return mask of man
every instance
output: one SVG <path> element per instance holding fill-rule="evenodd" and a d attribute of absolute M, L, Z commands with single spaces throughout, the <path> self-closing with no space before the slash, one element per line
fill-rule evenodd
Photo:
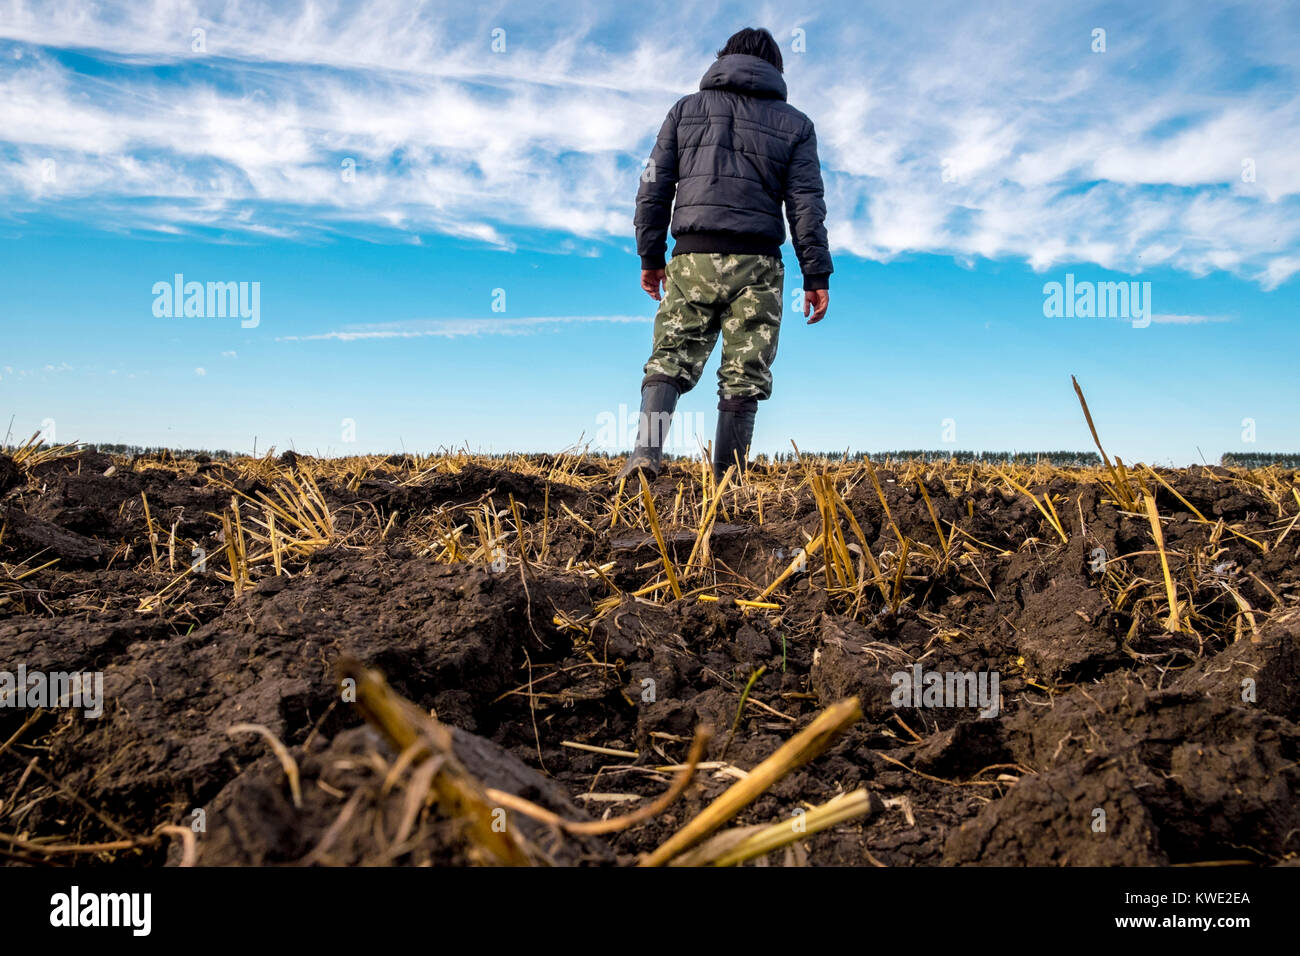
<path fill-rule="evenodd" d="M 619 477 L 658 477 L 664 440 L 679 396 L 695 386 L 720 334 L 723 342 L 713 467 L 719 479 L 729 465 L 745 466 L 758 401 L 769 398 L 783 306 L 784 268 L 779 250 L 786 236 L 781 214 L 783 203 L 803 279 L 804 314 L 812 325 L 823 319 L 829 305 L 828 278 L 833 269 L 824 226 L 825 206 L 813 122 L 787 102 L 781 53 L 772 35 L 765 29 L 743 29 L 730 38 L 700 82 L 700 90 L 675 103 L 659 133 L 638 191 L 635 221 L 643 290 L 660 303 L 655 320 L 653 350 L 645 366 L 637 443 Z M 671 261 L 664 267 L 669 220 L 676 243 Z"/>

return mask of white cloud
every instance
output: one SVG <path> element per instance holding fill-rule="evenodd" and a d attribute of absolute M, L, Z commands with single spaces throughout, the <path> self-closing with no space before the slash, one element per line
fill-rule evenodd
<path fill-rule="evenodd" d="M 647 316 L 586 315 L 580 316 L 499 318 L 494 319 L 468 318 L 413 320 L 389 323 L 357 325 L 343 329 L 309 335 L 277 337 L 276 341 L 301 341 L 324 340 L 351 341 L 382 339 L 433 337 L 454 338 L 485 335 L 529 335 L 562 325 L 577 323 L 646 323 L 653 320 Z"/>
<path fill-rule="evenodd" d="M 1158 324 L 1198 324 L 1227 322 L 1232 321 L 1231 317 L 1218 315 L 1182 314 L 1159 313 L 1151 315 L 1151 322 Z"/>
<path fill-rule="evenodd" d="M 175 233 L 201 228 L 276 236 L 321 232 L 437 232 L 509 248 L 537 229 L 613 245 L 629 236 L 638 168 L 669 104 L 696 85 L 714 50 L 735 24 L 732 12 L 701 4 L 625 7 L 551 4 L 453 11 L 445 4 L 297 2 L 251 7 L 239 0 L 202 6 L 182 0 L 90 6 L 71 0 L 32 4 L 0 0 L 0 36 L 21 44 L 0 77 L 0 158 L 0 198 L 14 213 L 59 203 L 89 221 Z M 795 24 L 808 30 L 808 54 L 786 53 L 791 101 L 816 119 L 828 189 L 829 229 L 835 250 L 879 260 L 915 252 L 1022 259 L 1037 269 L 1078 261 L 1129 272 L 1167 266 L 1197 275 L 1221 268 L 1272 289 L 1300 271 L 1300 95 L 1284 78 L 1295 74 L 1297 13 L 1280 2 L 1261 3 L 1242 24 L 1211 6 L 1108 11 L 1108 52 L 1090 53 L 1091 14 L 1054 4 L 938 4 L 919 17 L 909 5 L 879 5 L 872 10 L 802 1 L 766 5 L 762 19 L 783 39 Z M 104 68 L 81 74 L 46 49 L 75 49 L 99 58 Z M 648 19 L 690 22 L 690 30 L 661 35 L 634 29 Z M 507 29 L 507 53 L 489 52 L 490 29 Z M 207 54 L 190 52 L 193 26 L 206 29 Z"/>

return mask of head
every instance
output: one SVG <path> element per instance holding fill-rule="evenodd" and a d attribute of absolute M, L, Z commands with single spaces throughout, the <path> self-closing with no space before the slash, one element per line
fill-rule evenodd
<path fill-rule="evenodd" d="M 783 62 L 779 46 L 770 32 L 762 28 L 745 28 L 732 35 L 717 53 L 718 57 L 733 54 L 748 54 L 765 60 L 775 67 L 779 72 L 783 72 Z"/>

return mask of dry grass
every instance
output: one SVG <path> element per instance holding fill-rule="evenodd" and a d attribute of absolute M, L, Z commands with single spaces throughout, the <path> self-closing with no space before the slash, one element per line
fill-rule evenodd
<path fill-rule="evenodd" d="M 1272 608 L 1252 607 L 1230 582 L 1215 578 L 1214 557 L 1228 539 L 1264 552 L 1285 542 L 1300 518 L 1300 488 L 1293 473 L 1277 468 L 1220 472 L 1216 480 L 1248 485 L 1272 503 L 1276 530 L 1265 535 L 1240 523 L 1208 520 L 1163 474 L 1142 464 L 1131 468 L 1103 451 L 1102 467 L 902 461 L 842 461 L 801 454 L 791 463 L 757 463 L 738 479 L 732 470 L 718 483 L 706 467 L 677 467 L 655 489 L 612 481 L 619 462 L 578 455 L 486 457 L 460 452 L 408 457 L 396 463 L 383 456 L 297 460 L 289 466 L 269 455 L 235 460 L 212 482 L 230 494 L 230 505 L 218 514 L 223 546 L 212 558 L 218 578 L 239 593 L 266 575 L 304 573 L 319 548 L 405 542 L 420 556 L 442 563 L 582 576 L 593 588 L 592 614 L 556 624 L 581 635 L 631 593 L 643 602 L 730 601 L 748 612 L 780 618 L 798 582 L 825 591 L 838 611 L 867 619 L 883 611 L 921 610 L 932 587 L 958 579 L 987 590 L 987 564 L 1030 546 L 1047 557 L 1094 544 L 1075 502 L 1052 487 L 1095 487 L 1126 523 L 1142 528 L 1150 547 L 1128 555 L 1110 555 L 1097 584 L 1113 608 L 1131 617 L 1130 647 L 1142 636 L 1181 634 L 1194 648 L 1253 635 Z M 362 479 L 416 489 L 475 468 L 535 479 L 547 498 L 530 503 L 486 495 L 480 500 L 430 507 L 412 515 L 381 514 L 371 506 L 331 506 L 332 488 L 355 490 Z M 712 544 L 713 528 L 724 521 L 794 535 L 780 567 L 760 580 L 750 580 L 716 559 Z M 559 534 L 645 536 L 658 558 L 641 566 L 641 584 L 619 587 L 609 563 L 555 559 L 552 544 Z M 1039 528 L 1020 543 L 991 539 L 976 528 L 976 507 L 1009 507 L 1018 499 L 1032 504 Z M 1179 511 L 1206 527 L 1207 544 L 1191 552 L 1168 548 L 1161 528 Z M 135 546 L 153 569 L 169 564 L 172 551 L 191 547 L 150 518 L 148 538 Z M 925 527 L 901 521 L 894 511 L 903 488 L 924 507 Z M 792 530 L 787 517 L 798 501 L 815 502 L 818 521 Z M 182 570 L 145 609 L 157 609 L 186 585 Z M 587 497 L 577 506 L 571 494 L 552 506 L 551 486 L 566 486 Z M 12 592 L 12 579 L 28 570 L 8 567 L 0 581 L 0 602 Z M 1159 558 L 1155 575 L 1133 571 L 1143 553 Z M 863 529 L 869 511 L 881 529 L 874 539 Z M 268 490 L 239 491 L 256 481 Z"/>
<path fill-rule="evenodd" d="M 1300 516 L 1300 487 L 1294 473 L 1278 468 L 1203 471 L 1210 480 L 1243 485 L 1268 500 L 1274 522 L 1269 530 L 1205 517 L 1165 475 L 1145 465 L 1130 467 L 1108 454 L 1097 436 L 1102 467 L 830 459 L 798 452 L 790 462 L 759 461 L 741 476 L 732 469 L 717 483 L 703 461 L 676 466 L 653 490 L 636 482 L 616 486 L 612 476 L 621 462 L 575 453 L 489 457 L 458 451 L 395 458 L 373 455 L 335 459 L 258 457 L 234 458 L 205 474 L 208 484 L 227 496 L 228 506 L 211 514 L 220 542 L 208 559 L 210 571 L 239 594 L 265 576 L 308 573 L 313 553 L 328 547 L 404 543 L 433 562 L 582 576 L 595 593 L 591 615 L 562 625 L 583 632 L 631 593 L 644 602 L 733 601 L 747 612 L 780 618 L 796 584 L 826 591 L 835 609 L 866 620 L 882 611 L 921 610 L 933 587 L 958 579 L 987 590 L 986 565 L 1030 546 L 1045 557 L 1094 544 L 1074 501 L 1054 488 L 1095 486 L 1125 522 L 1141 528 L 1160 564 L 1155 574 L 1134 571 L 1142 554 L 1109 555 L 1098 585 L 1114 609 L 1132 617 L 1130 644 L 1143 634 L 1181 634 L 1203 648 L 1205 641 L 1253 637 L 1272 607 L 1255 607 L 1213 568 L 1226 540 L 1266 553 L 1288 541 Z M 339 493 L 355 493 L 363 481 L 416 490 L 471 469 L 513 474 L 546 489 L 544 500 L 529 503 L 485 495 L 478 500 L 383 514 L 369 503 L 338 505 Z M 182 604 L 194 578 L 187 556 L 205 543 L 178 535 L 175 520 L 160 514 L 156 502 L 143 495 L 136 502 L 146 533 L 122 546 L 115 560 L 143 560 L 141 568 L 159 576 L 159 589 L 139 603 L 141 612 L 165 613 Z M 616 584 L 611 563 L 555 559 L 556 535 L 629 536 L 641 533 L 654 545 L 658 560 L 642 565 L 643 581 L 633 586 Z M 712 543 L 714 528 L 725 521 L 785 535 L 787 557 L 770 573 L 753 581 L 717 560 Z M 1024 541 L 1001 540 L 977 528 L 976 508 L 1010 507 L 1015 500 L 1031 502 L 1039 524 Z M 38 554 L 0 566 L 0 606 L 26 600 L 32 576 L 50 565 Z M 1190 551 L 1167 547 L 1161 528 L 1180 512 L 1206 528 L 1206 546 Z M 34 437 L 12 454 L 25 470 L 76 450 L 72 445 L 41 449 Z M 924 508 L 924 527 L 894 514 L 903 489 Z M 141 459 L 132 466 L 195 472 L 194 462 Z M 818 520 L 793 527 L 788 515 L 811 498 Z M 1076 382 L 1082 412 L 1095 437 L 1097 429 Z M 572 490 L 553 506 L 552 486 Z M 880 531 L 872 537 L 863 529 L 869 515 Z"/>

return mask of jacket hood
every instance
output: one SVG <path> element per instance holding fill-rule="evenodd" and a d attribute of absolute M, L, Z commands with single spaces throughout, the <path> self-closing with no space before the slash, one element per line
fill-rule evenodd
<path fill-rule="evenodd" d="M 700 83 L 700 90 L 723 89 L 747 95 L 785 100 L 787 95 L 787 88 L 781 73 L 770 63 L 759 57 L 746 54 L 728 54 L 717 59 L 705 74 Z"/>

